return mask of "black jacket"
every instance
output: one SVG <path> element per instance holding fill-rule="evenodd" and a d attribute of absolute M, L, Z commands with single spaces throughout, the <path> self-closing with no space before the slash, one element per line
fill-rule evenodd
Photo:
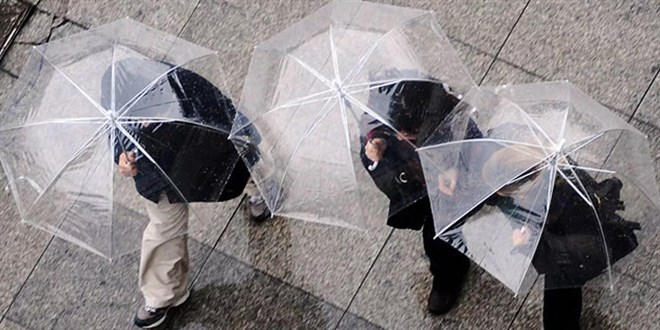
<path fill-rule="evenodd" d="M 389 212 L 387 224 L 395 228 L 419 230 L 433 218 L 420 160 L 414 146 L 405 141 L 399 141 L 392 130 L 366 114 L 368 131 L 362 139 L 361 158 L 364 167 L 369 173 L 377 187 L 390 198 Z M 389 108 L 378 112 L 386 112 L 392 120 L 391 124 L 395 129 L 415 130 L 417 147 L 438 128 L 440 124 L 458 103 L 458 99 L 439 82 L 420 81 L 402 81 L 402 82 L 374 90 L 370 96 L 369 108 Z M 366 157 L 364 145 L 372 138 L 385 138 L 388 148 L 374 170 L 368 170 L 372 162 Z M 399 121 L 401 111 L 410 111 Z M 403 106 L 414 107 L 412 111 L 402 109 Z"/>
<path fill-rule="evenodd" d="M 116 129 L 115 150 L 115 163 L 122 151 L 137 151 L 134 141 L 138 142 L 160 168 L 138 150 L 138 173 L 134 178 L 137 191 L 146 198 L 156 203 L 161 193 L 165 191 L 171 203 L 192 202 L 213 202 L 231 199 L 241 194 L 249 178 L 249 173 L 233 145 L 227 138 L 236 112 L 231 100 L 225 96 L 208 80 L 193 72 L 182 68 L 172 69 L 172 65 L 157 61 L 132 58 L 118 61 L 115 66 L 115 110 L 127 103 L 155 78 L 156 74 L 172 70 L 166 75 L 158 79 L 155 85 L 137 102 L 129 110 L 130 117 L 154 117 L 161 113 L 176 111 L 187 122 L 179 121 L 147 124 L 143 121 L 123 122 L 122 126 L 134 137 L 130 139 Z M 105 73 L 102 80 L 102 106 L 111 109 L 111 67 Z"/>
<path fill-rule="evenodd" d="M 590 197 L 595 203 L 598 219 L 593 210 L 563 178 L 556 178 L 550 206 L 543 230 L 532 263 L 538 273 L 546 275 L 547 287 L 563 287 L 582 286 L 587 281 L 601 274 L 607 267 L 632 252 L 638 245 L 634 230 L 640 230 L 639 223 L 624 220 L 614 212 L 624 206 L 618 197 L 622 186 L 621 181 L 616 178 L 608 179 L 597 183 L 589 174 L 582 170 L 575 170 L 581 183 L 585 186 Z M 494 195 L 486 203 L 496 205 L 505 212 L 510 214 L 520 210 L 510 198 Z M 540 228 L 543 224 L 539 222 L 530 224 Z M 566 171 L 566 175 L 570 178 L 572 174 Z"/>

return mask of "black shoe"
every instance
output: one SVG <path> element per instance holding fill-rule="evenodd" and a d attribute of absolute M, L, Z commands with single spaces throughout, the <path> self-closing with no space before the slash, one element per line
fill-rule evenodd
<path fill-rule="evenodd" d="M 458 298 L 460 290 L 460 287 L 454 290 L 440 289 L 439 286 L 434 284 L 431 291 L 428 301 L 428 311 L 432 314 L 437 315 L 441 315 L 446 313 L 450 311 L 455 304 Z"/>
<path fill-rule="evenodd" d="M 181 305 L 186 302 L 191 292 L 187 290 L 183 297 L 182 297 L 172 305 L 170 306 L 159 308 L 155 308 L 148 306 L 144 306 L 139 309 L 136 314 L 134 318 L 134 324 L 138 327 L 147 329 L 156 327 L 160 325 L 165 321 L 167 314 L 168 310 L 173 307 L 177 307 Z"/>
<path fill-rule="evenodd" d="M 149 306 L 142 306 L 137 312 L 134 318 L 134 324 L 138 327 L 147 329 L 156 327 L 164 322 L 168 311 L 170 307 L 157 308 L 153 308 Z"/>
<path fill-rule="evenodd" d="M 249 215 L 250 220 L 259 223 L 263 222 L 271 216 L 271 214 L 264 199 L 260 194 L 255 196 L 250 196 L 248 199 L 247 207 Z"/>

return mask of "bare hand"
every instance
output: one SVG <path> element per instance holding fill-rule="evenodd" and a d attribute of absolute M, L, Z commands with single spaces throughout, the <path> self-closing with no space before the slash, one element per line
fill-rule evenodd
<path fill-rule="evenodd" d="M 132 152 L 124 152 L 120 154 L 118 163 L 119 167 L 119 172 L 123 175 L 127 177 L 132 177 L 137 175 L 138 171 L 136 161 L 136 157 L 135 153 L 131 151 Z"/>
<path fill-rule="evenodd" d="M 375 138 L 369 141 L 368 141 L 365 147 L 365 153 L 367 158 L 373 162 L 379 162 L 383 157 L 386 147 L 386 143 L 385 139 L 381 138 Z"/>
<path fill-rule="evenodd" d="M 440 191 L 444 194 L 449 196 L 453 196 L 457 183 L 458 173 L 456 169 L 453 168 L 442 172 L 438 175 L 438 187 Z"/>
<path fill-rule="evenodd" d="M 529 227 L 527 226 L 523 226 L 522 228 L 518 229 L 514 229 L 512 236 L 512 241 L 514 246 L 516 246 L 528 244 L 531 237 L 531 231 Z"/>

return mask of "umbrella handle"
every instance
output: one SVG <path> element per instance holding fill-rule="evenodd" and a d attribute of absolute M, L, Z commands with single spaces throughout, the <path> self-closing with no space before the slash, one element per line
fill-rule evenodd
<path fill-rule="evenodd" d="M 369 171 L 374 171 L 377 167 L 379 162 L 377 161 L 367 167 Z"/>

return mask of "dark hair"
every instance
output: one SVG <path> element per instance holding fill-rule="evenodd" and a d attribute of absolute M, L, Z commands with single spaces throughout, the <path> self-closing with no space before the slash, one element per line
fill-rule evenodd
<path fill-rule="evenodd" d="M 424 81 L 403 81 L 397 84 L 388 86 L 394 89 L 391 95 L 389 114 L 394 127 L 398 130 L 413 133 L 417 133 L 424 122 L 429 109 L 429 105 L 435 89 L 438 84 L 436 83 Z"/>
<path fill-rule="evenodd" d="M 445 118 L 459 102 L 455 96 L 447 91 L 441 82 L 431 80 L 429 81 L 403 81 L 392 86 L 393 90 L 390 102 L 390 107 L 389 115 L 392 121 L 393 126 L 398 130 L 415 134 L 429 134 L 428 130 L 433 130 L 439 125 L 441 120 Z"/>

